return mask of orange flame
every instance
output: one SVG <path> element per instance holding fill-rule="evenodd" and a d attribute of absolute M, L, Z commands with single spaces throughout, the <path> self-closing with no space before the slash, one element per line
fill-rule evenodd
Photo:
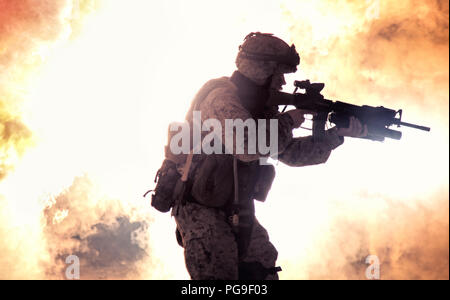
<path fill-rule="evenodd" d="M 129 2 L 88 0 L 44 1 L 0 1 L 0 267 L 3 278 L 64 278 L 65 257 L 74 254 L 80 257 L 82 279 L 107 278 L 188 278 L 183 261 L 183 251 L 175 242 L 173 221 L 167 216 L 156 213 L 141 196 L 151 183 L 161 161 L 168 122 L 182 119 L 197 89 L 209 78 L 232 74 L 237 47 L 250 31 L 272 32 L 296 45 L 303 60 L 299 72 L 289 77 L 289 81 L 306 78 L 326 83 L 326 97 L 353 103 L 404 109 L 404 120 L 433 127 L 430 134 L 404 129 L 403 140 L 378 143 L 349 139 L 334 152 L 325 165 L 295 169 L 279 165 L 277 178 L 267 201 L 257 206 L 257 215 L 279 250 L 279 264 L 283 266 L 282 279 L 337 278 L 365 279 L 366 256 L 377 255 L 381 263 L 381 279 L 449 279 L 448 222 L 448 112 L 449 76 L 448 1 L 266 1 L 263 6 L 259 1 L 232 2 L 206 1 L 187 2 L 180 0 L 157 2 L 138 0 Z"/>

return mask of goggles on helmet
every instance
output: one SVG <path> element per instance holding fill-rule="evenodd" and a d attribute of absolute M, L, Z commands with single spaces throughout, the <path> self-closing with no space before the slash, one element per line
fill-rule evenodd
<path fill-rule="evenodd" d="M 300 62 L 300 58 L 295 48 L 295 45 L 291 44 L 290 48 L 288 53 L 284 55 L 278 55 L 258 53 L 254 52 L 248 51 L 241 45 L 239 47 L 239 56 L 243 58 L 252 60 L 261 61 L 274 61 L 283 64 L 287 65 L 295 69 Z M 269 36 L 273 36 L 273 34 L 261 33 L 257 32 L 253 32 L 245 37 L 244 41 L 251 37 L 259 35 Z"/>

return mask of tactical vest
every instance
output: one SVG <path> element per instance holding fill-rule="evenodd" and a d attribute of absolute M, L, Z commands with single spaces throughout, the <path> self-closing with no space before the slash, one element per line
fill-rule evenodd
<path fill-rule="evenodd" d="M 233 155 L 225 154 L 215 154 L 207 155 L 201 154 L 195 164 L 187 184 L 191 191 L 186 196 L 188 201 L 193 201 L 206 206 L 223 209 L 228 216 L 232 216 L 233 211 L 238 209 L 239 213 L 238 245 L 240 256 L 244 253 L 248 246 L 255 216 L 254 199 L 264 201 L 270 188 L 275 175 L 275 171 L 273 165 L 260 165 L 259 160 L 248 162 L 237 160 L 237 174 L 233 174 Z M 269 94 L 267 87 L 259 87 L 238 72 L 235 72 L 229 80 L 237 87 L 237 93 L 242 104 L 255 120 L 259 118 L 270 118 L 278 110 L 264 108 L 264 104 Z M 207 89 L 199 92 L 190 109 L 186 119 L 192 123 L 192 111 L 208 96 Z M 237 175 L 238 185 L 238 207 L 236 207 L 235 194 L 234 175 Z"/>
<path fill-rule="evenodd" d="M 207 206 L 224 208 L 228 212 L 233 199 L 234 182 L 233 184 L 233 156 L 226 154 L 214 154 L 208 155 L 202 154 L 193 159 L 195 160 L 195 167 L 190 170 L 189 177 L 193 179 L 191 195 L 194 197 L 195 201 Z M 253 199 L 264 201 L 269 189 L 274 176 L 274 171 L 273 166 L 260 165 L 258 160 L 250 162 L 245 162 L 238 160 L 237 165 L 238 170 L 239 202 L 248 207 L 254 212 L 253 205 Z M 267 100 L 269 93 L 267 88 L 258 86 L 237 71 L 229 78 L 222 78 L 217 80 L 220 88 L 221 80 L 223 85 L 233 83 L 237 88 L 237 92 L 241 103 L 256 121 L 259 118 L 270 118 L 278 110 L 268 109 L 264 107 L 265 100 Z M 216 86 L 212 83 L 207 83 L 199 92 L 193 101 L 186 117 L 192 128 L 192 113 Z"/>
<path fill-rule="evenodd" d="M 231 216 L 236 207 L 235 190 L 235 180 L 237 176 L 237 187 L 239 217 L 238 244 L 240 254 L 244 254 L 249 242 L 255 215 L 254 203 L 253 199 L 264 201 L 270 188 L 275 175 L 274 167 L 270 165 L 260 165 L 258 160 L 250 162 L 245 162 L 235 159 L 231 154 L 199 154 L 191 155 L 192 163 L 186 168 L 189 155 L 183 154 L 174 156 L 166 145 L 166 158 L 155 179 L 157 183 L 152 199 L 152 206 L 163 212 L 169 211 L 179 200 L 181 206 L 186 202 L 195 202 L 199 204 L 224 210 L 227 215 Z M 193 129 L 192 118 L 193 112 L 209 94 L 214 89 L 222 87 L 237 89 L 237 94 L 242 105 L 251 115 L 254 119 L 263 118 L 269 119 L 277 112 L 276 108 L 267 108 L 263 106 L 269 94 L 267 87 L 259 87 L 238 72 L 234 72 L 230 79 L 225 77 L 209 81 L 200 90 L 192 102 L 186 118 Z M 188 169 L 183 180 L 178 170 Z M 171 135 L 169 131 L 169 145 Z M 177 213 L 172 210 L 172 215 Z"/>

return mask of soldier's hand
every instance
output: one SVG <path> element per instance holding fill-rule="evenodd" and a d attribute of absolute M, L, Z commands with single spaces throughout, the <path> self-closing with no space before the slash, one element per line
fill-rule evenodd
<path fill-rule="evenodd" d="M 301 125 L 305 120 L 304 114 L 313 114 L 313 112 L 307 110 L 295 109 L 287 112 L 286 113 L 290 115 L 290 116 L 294 122 L 293 128 L 299 128 Z"/>
<path fill-rule="evenodd" d="M 341 136 L 356 137 L 363 137 L 367 136 L 368 132 L 367 125 L 362 126 L 361 122 L 356 118 L 352 116 L 351 116 L 349 120 L 349 127 L 347 128 L 338 128 L 337 133 L 337 134 Z"/>

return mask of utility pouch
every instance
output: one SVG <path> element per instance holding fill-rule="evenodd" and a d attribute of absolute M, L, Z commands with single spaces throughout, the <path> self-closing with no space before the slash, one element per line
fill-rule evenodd
<path fill-rule="evenodd" d="M 156 187 L 152 190 L 148 191 L 144 196 L 151 191 L 155 191 L 151 198 L 151 205 L 159 211 L 162 212 L 168 212 L 174 205 L 176 201 L 182 197 L 185 189 L 185 184 L 181 182 L 181 176 L 177 169 L 177 166 L 185 162 L 187 155 L 183 154 L 174 155 L 169 147 L 172 137 L 178 132 L 171 131 L 169 125 L 168 132 L 168 141 L 165 147 L 165 158 L 161 166 L 157 172 L 155 178 Z"/>
<path fill-rule="evenodd" d="M 263 202 L 266 200 L 269 191 L 271 187 L 273 181 L 275 177 L 275 169 L 273 165 L 269 164 L 270 165 L 259 165 L 258 175 L 258 179 L 255 186 L 253 199 Z"/>
<path fill-rule="evenodd" d="M 201 204 L 210 207 L 222 207 L 230 201 L 233 191 L 233 170 L 232 157 L 228 155 L 224 155 L 210 154 L 211 155 L 206 155 L 197 170 L 194 179 L 192 187 L 191 194 L 196 201 Z"/>
<path fill-rule="evenodd" d="M 175 163 L 169 159 L 165 159 L 161 167 L 157 172 L 155 179 L 156 185 L 154 192 L 151 199 L 151 205 L 159 211 L 162 212 L 168 212 L 174 204 L 176 197 L 175 193 L 177 184 L 180 185 L 181 181 L 181 176 L 178 172 Z"/>

